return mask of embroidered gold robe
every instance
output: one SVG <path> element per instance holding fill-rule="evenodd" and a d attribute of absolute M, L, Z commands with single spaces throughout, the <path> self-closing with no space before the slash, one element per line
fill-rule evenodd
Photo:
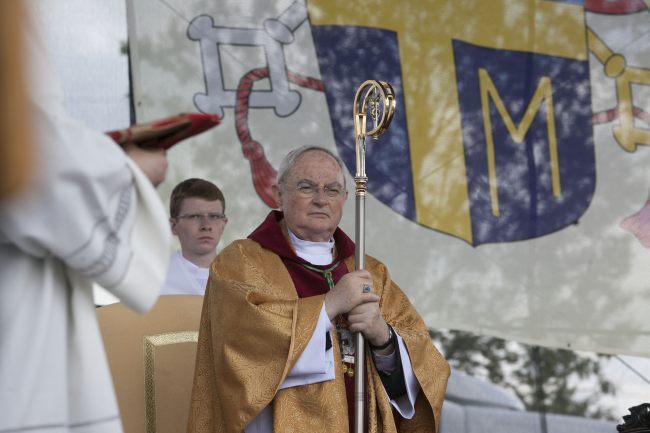
<path fill-rule="evenodd" d="M 324 295 L 299 298 L 292 280 L 280 257 L 251 239 L 236 241 L 223 250 L 212 264 L 203 306 L 188 432 L 195 433 L 242 432 L 247 424 L 267 405 L 272 404 L 274 432 L 348 432 L 348 409 L 340 362 L 336 362 L 336 380 L 278 390 L 312 336 L 324 301 Z M 367 357 L 368 433 L 437 432 L 449 371 L 447 363 L 431 343 L 426 326 L 405 295 L 391 279 L 385 266 L 368 255 L 365 268 L 373 275 L 374 290 L 381 297 L 380 306 L 384 318 L 397 332 L 405 342 L 420 389 L 415 405 L 416 414 L 410 421 L 394 415 L 388 397 L 370 356 Z M 331 332 L 335 359 L 341 361 L 335 332 Z M 354 270 L 354 258 L 350 257 L 344 261 L 349 271 Z"/>

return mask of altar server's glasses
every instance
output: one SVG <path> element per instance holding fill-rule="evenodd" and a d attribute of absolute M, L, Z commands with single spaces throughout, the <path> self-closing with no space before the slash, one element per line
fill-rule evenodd
<path fill-rule="evenodd" d="M 185 219 L 191 222 L 196 223 L 201 223 L 204 219 L 211 223 L 215 223 L 222 220 L 225 220 L 226 218 L 225 214 L 217 213 L 194 213 L 192 214 L 182 214 L 175 217 L 178 219 Z"/>

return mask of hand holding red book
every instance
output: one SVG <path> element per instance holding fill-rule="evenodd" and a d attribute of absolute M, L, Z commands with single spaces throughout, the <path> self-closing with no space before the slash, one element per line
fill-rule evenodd
<path fill-rule="evenodd" d="M 110 131 L 106 133 L 117 143 L 122 146 L 129 142 L 134 143 L 138 146 L 144 148 L 149 148 L 168 149 L 178 142 L 212 128 L 220 123 L 220 117 L 212 114 L 198 113 L 183 113 L 163 119 L 143 124 L 135 124 L 128 128 L 121 130 Z"/>

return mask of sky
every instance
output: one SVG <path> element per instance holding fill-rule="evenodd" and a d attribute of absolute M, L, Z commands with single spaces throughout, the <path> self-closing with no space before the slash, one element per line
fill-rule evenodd
<path fill-rule="evenodd" d="M 48 35 L 49 51 L 53 54 L 50 60 L 57 68 L 64 89 L 66 109 L 74 116 L 95 129 L 105 131 L 129 127 L 129 98 L 128 57 L 120 52 L 121 45 L 127 41 L 126 14 L 126 5 L 124 0 L 100 0 L 94 1 L 72 0 L 50 0 L 51 9 L 45 14 L 44 31 Z"/>
<path fill-rule="evenodd" d="M 605 371 L 607 376 L 612 382 L 618 386 L 618 394 L 616 398 L 612 399 L 612 403 L 615 407 L 617 412 L 622 416 L 628 414 L 628 408 L 644 403 L 650 403 L 650 383 L 646 382 L 650 379 L 650 359 L 630 356 L 621 356 L 620 359 L 614 357 L 610 359 Z M 640 378 L 637 374 L 624 364 L 630 365 L 646 379 Z"/>

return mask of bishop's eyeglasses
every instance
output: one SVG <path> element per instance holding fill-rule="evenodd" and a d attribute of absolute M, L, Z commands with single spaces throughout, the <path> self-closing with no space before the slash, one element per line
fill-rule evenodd
<path fill-rule="evenodd" d="M 194 213 L 190 214 L 181 214 L 174 218 L 179 219 L 185 219 L 190 222 L 195 223 L 201 223 L 205 218 L 208 222 L 213 223 L 226 219 L 226 215 L 219 213 Z"/>
<path fill-rule="evenodd" d="M 297 184 L 295 190 L 302 196 L 306 198 L 311 198 L 317 195 L 321 188 L 313 182 L 306 181 L 302 181 Z M 341 197 L 345 192 L 344 187 L 337 182 L 336 183 L 325 185 L 322 189 L 325 194 L 328 198 L 335 199 Z"/>

